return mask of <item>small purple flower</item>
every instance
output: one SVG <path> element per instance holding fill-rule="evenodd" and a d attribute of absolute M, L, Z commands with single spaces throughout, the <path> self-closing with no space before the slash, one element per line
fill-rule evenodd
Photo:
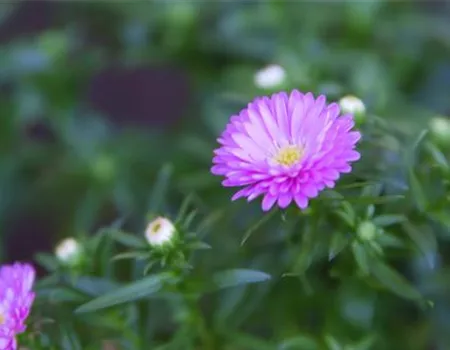
<path fill-rule="evenodd" d="M 353 116 L 349 114 L 340 115 L 340 109 L 337 103 L 326 104 L 326 98 L 322 95 L 316 98 L 310 93 L 304 94 L 294 89 L 289 95 L 283 92 L 276 93 L 269 97 L 257 98 L 238 114 L 233 116 L 218 141 L 222 146 L 214 151 L 213 166 L 211 170 L 214 175 L 220 175 L 226 177 L 222 184 L 227 187 L 245 186 L 233 196 L 232 201 L 244 196 L 250 201 L 263 194 L 262 209 L 268 212 L 276 202 L 280 208 L 285 208 L 293 201 L 302 209 L 307 208 L 309 199 L 315 197 L 326 187 L 333 188 L 341 173 L 348 173 L 352 170 L 350 163 L 358 160 L 361 156 L 354 148 L 362 135 L 357 131 L 351 131 L 354 125 Z"/>
<path fill-rule="evenodd" d="M 15 263 L 11 265 L 4 265 L 0 267 L 0 350 L 17 350 L 16 335 L 25 331 L 26 327 L 25 322 L 29 314 L 35 295 L 32 289 L 35 278 L 35 270 L 30 264 Z"/>

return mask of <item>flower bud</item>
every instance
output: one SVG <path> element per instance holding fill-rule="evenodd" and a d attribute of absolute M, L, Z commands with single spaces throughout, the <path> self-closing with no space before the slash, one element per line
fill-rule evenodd
<path fill-rule="evenodd" d="M 159 217 L 154 220 L 148 224 L 145 232 L 145 236 L 149 244 L 154 247 L 160 247 L 172 243 L 176 232 L 176 229 L 172 222 L 168 219 L 163 217 Z"/>
<path fill-rule="evenodd" d="M 342 113 L 348 113 L 353 115 L 356 123 L 361 125 L 365 121 L 366 117 L 366 109 L 363 101 L 356 97 L 351 95 L 347 95 L 340 99 L 339 103 Z"/>
<path fill-rule="evenodd" d="M 359 237 L 363 240 L 369 241 L 374 239 L 376 237 L 378 229 L 377 228 L 371 221 L 365 221 L 361 223 L 360 223 L 357 229 L 357 233 Z"/>
<path fill-rule="evenodd" d="M 450 119 L 444 117 L 439 116 L 432 118 L 429 124 L 429 129 L 432 137 L 439 145 L 444 146 L 450 146 Z"/>
<path fill-rule="evenodd" d="M 59 261 L 66 265 L 70 266 L 74 266 L 80 262 L 83 256 L 83 250 L 80 244 L 73 238 L 66 238 L 57 245 L 55 250 L 55 254 Z"/>
<path fill-rule="evenodd" d="M 286 77 L 286 73 L 283 67 L 273 64 L 267 66 L 256 73 L 254 77 L 254 82 L 256 86 L 262 89 L 270 89 L 275 88 L 279 86 L 284 83 Z"/>

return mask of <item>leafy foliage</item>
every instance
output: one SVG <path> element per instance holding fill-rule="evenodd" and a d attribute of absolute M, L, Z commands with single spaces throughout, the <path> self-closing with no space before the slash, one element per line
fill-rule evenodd
<path fill-rule="evenodd" d="M 449 349 L 450 343 L 449 273 L 450 203 L 449 141 L 427 125 L 434 116 L 449 114 L 448 5 L 408 2 L 301 2 L 275 1 L 232 1 L 126 2 L 68 3 L 54 5 L 49 11 L 59 19 L 43 30 L 20 32 L 0 42 L 0 252 L 1 260 L 32 259 L 43 271 L 36 286 L 37 297 L 27 330 L 18 341 L 29 349 L 75 349 L 330 350 L 416 350 Z M 366 109 L 359 126 L 363 138 L 359 148 L 363 158 L 330 190 L 324 191 L 304 212 L 292 207 L 263 214 L 258 203 L 230 202 L 231 193 L 209 171 L 216 139 L 230 117 L 256 96 L 294 88 L 325 94 L 332 101 L 351 93 L 364 101 Z M 145 239 L 144 232 L 148 222 L 160 215 L 172 220 L 178 235 L 168 249 L 154 249 Z M 60 239 L 75 236 L 83 248 L 83 260 L 75 266 L 66 265 L 51 252 Z M 26 2 L 0 4 L 0 32 L 11 33 L 12 22 L 20 23 Z M 268 64 L 279 64 L 286 72 L 284 80 L 274 87 L 257 86 L 254 74 Z M 31 8 L 34 16 L 47 8 Z"/>

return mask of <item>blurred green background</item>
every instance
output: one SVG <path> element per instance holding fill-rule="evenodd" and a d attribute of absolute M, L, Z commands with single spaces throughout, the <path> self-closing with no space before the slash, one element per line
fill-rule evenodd
<path fill-rule="evenodd" d="M 135 231 L 143 230 L 153 184 L 164 165 L 172 168 L 170 192 L 164 199 L 164 213 L 175 214 L 185 196 L 194 193 L 196 205 L 203 214 L 217 213 L 222 219 L 210 239 L 221 251 L 210 254 L 203 263 L 209 268 L 216 266 L 273 266 L 276 271 L 286 269 L 281 235 L 271 236 L 270 227 L 263 239 L 257 239 L 247 246 L 239 247 L 243 232 L 261 215 L 258 203 L 229 203 L 231 191 L 220 186 L 220 180 L 209 174 L 215 140 L 232 114 L 237 112 L 256 96 L 296 88 L 317 94 L 325 93 L 331 102 L 351 93 L 363 100 L 370 114 L 382 117 L 387 123 L 413 135 L 425 127 L 432 116 L 450 114 L 450 7 L 447 2 L 379 1 L 266 1 L 141 1 L 51 2 L 29 1 L 1 2 L 0 7 L 0 261 L 30 260 L 36 251 L 51 251 L 59 239 L 93 232 L 119 218 L 126 218 L 126 227 Z M 448 350 L 450 346 L 445 330 L 449 329 L 450 315 L 447 309 L 430 318 L 392 297 L 377 311 L 376 297 L 355 282 L 349 282 L 344 286 L 326 285 L 310 300 L 295 280 L 273 289 L 252 290 L 254 306 L 247 304 L 247 316 L 229 321 L 237 326 L 242 321 L 253 333 L 287 335 L 296 332 L 296 316 L 310 327 L 327 324 L 345 339 L 357 339 L 375 324 L 389 336 L 374 349 Z M 255 74 L 269 64 L 279 64 L 285 71 L 285 77 L 278 85 L 267 88 L 255 83 Z M 271 317 L 280 325 L 270 328 L 244 317 Z M 325 320 L 320 310 L 335 307 L 327 305 L 339 297 L 341 307 Z M 382 168 L 385 160 L 365 158 L 367 162 L 379 162 Z M 235 303 L 240 297 L 236 295 L 222 302 Z M 218 318 L 228 320 L 225 306 Z M 378 316 L 384 324 L 375 323 Z M 278 303 L 271 303 L 271 294 Z"/>

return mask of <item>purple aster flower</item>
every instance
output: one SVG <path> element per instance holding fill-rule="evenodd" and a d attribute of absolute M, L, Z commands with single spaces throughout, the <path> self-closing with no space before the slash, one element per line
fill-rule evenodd
<path fill-rule="evenodd" d="M 354 127 L 353 115 L 349 114 L 340 115 L 340 109 L 337 103 L 326 104 L 326 98 L 322 95 L 316 98 L 310 93 L 304 94 L 294 89 L 290 95 L 283 92 L 274 94 L 270 97 L 257 98 L 238 114 L 233 116 L 218 141 L 222 146 L 214 151 L 213 166 L 211 170 L 214 175 L 221 175 L 226 178 L 222 183 L 226 187 L 244 186 L 233 196 L 232 201 L 244 196 L 250 201 L 263 194 L 262 209 L 268 212 L 276 202 L 280 208 L 285 208 L 293 201 L 302 209 L 307 208 L 309 199 L 315 197 L 326 187 L 333 188 L 341 173 L 349 173 L 351 169 L 350 163 L 359 159 L 360 155 L 354 148 L 361 136 L 359 132 L 350 130 Z"/>
<path fill-rule="evenodd" d="M 26 327 L 25 322 L 29 314 L 35 295 L 32 289 L 35 277 L 35 270 L 30 264 L 15 263 L 12 265 L 3 265 L 0 269 L 0 350 L 13 350 L 17 349 L 16 335 L 25 331 Z"/>

